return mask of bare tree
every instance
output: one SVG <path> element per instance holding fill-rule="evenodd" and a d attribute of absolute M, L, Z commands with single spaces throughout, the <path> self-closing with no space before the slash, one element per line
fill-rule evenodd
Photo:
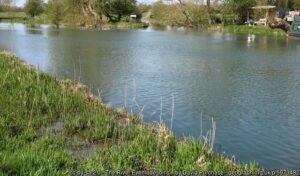
<path fill-rule="evenodd" d="M 188 8 L 186 7 L 185 0 L 177 0 L 179 5 L 178 6 L 183 15 L 186 17 L 187 24 L 190 26 L 194 27 L 200 25 L 196 23 L 197 19 L 194 19 L 194 15 L 190 15 L 193 13 L 196 13 L 194 12 L 190 13 Z M 194 3 L 194 5 L 199 7 L 202 6 L 206 6 L 206 13 L 208 24 L 211 25 L 213 24 L 212 16 L 211 1 L 212 0 L 196 0 L 192 2 Z M 201 9 L 200 7 L 199 9 Z M 201 13 L 200 11 L 199 13 Z"/>
<path fill-rule="evenodd" d="M 182 1 L 184 0 L 178 0 L 179 4 L 178 8 L 179 8 L 182 13 L 186 18 L 186 20 L 189 26 L 195 26 L 194 23 L 193 19 L 190 14 L 188 10 L 186 8 L 186 4 Z"/>
<path fill-rule="evenodd" d="M 11 0 L 0 0 L 0 5 L 3 6 L 10 6 L 11 5 L 13 1 Z"/>
<path fill-rule="evenodd" d="M 16 5 L 14 5 L 14 0 L 0 0 L 0 12 L 3 11 L 9 11 L 13 9 L 12 7 Z"/>
<path fill-rule="evenodd" d="M 0 0 L 0 8 L 3 9 L 8 8 L 13 4 L 13 0 Z"/>

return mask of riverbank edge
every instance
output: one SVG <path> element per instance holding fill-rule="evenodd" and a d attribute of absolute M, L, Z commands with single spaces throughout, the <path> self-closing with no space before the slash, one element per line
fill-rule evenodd
<path fill-rule="evenodd" d="M 206 28 L 210 31 L 226 32 L 239 33 L 244 33 L 258 35 L 267 35 L 280 36 L 282 37 L 287 36 L 287 33 L 281 29 L 273 29 L 269 27 L 261 26 L 257 26 L 239 25 L 228 25 L 224 26 L 220 25 L 217 25 Z"/>
<path fill-rule="evenodd" d="M 234 171 L 253 171 L 258 169 L 256 162 L 248 164 L 238 164 L 233 160 L 219 154 L 214 154 L 207 144 L 192 138 L 184 138 L 180 140 L 162 122 L 157 125 L 141 122 L 142 115 L 134 116 L 121 108 L 113 110 L 111 104 L 104 104 L 98 97 L 91 93 L 91 89 L 82 84 L 67 80 L 59 80 L 42 72 L 26 62 L 21 60 L 14 54 L 6 52 L 0 52 L 0 67 L 6 73 L 4 77 L 0 79 L 2 85 L 0 94 L 2 111 L 0 115 L 4 117 L 0 120 L 1 132 L 0 171 L 4 174 L 27 175 L 31 173 L 49 174 L 55 171 L 56 175 L 68 175 L 71 170 L 117 169 L 130 170 L 156 170 L 164 171 L 187 170 Z M 78 156 L 82 147 L 77 145 L 78 140 L 83 140 L 86 147 L 96 147 L 97 149 L 92 151 L 93 155 Z M 54 128 L 55 134 L 49 133 L 49 127 L 61 121 L 63 123 L 70 122 Z M 78 120 L 83 120 L 84 125 L 73 123 Z M 104 122 L 99 122 L 99 114 L 103 115 Z M 109 129 L 102 135 L 97 136 L 98 133 L 103 133 L 103 129 Z M 107 160 L 110 166 L 106 166 L 103 160 Z M 124 163 L 116 166 L 111 162 Z M 25 115 L 18 114 L 19 108 Z M 75 146 L 77 153 L 69 146 Z M 21 94 L 22 98 L 13 95 Z M 35 159 L 42 162 L 37 164 Z M 45 118 L 41 122 L 42 114 Z M 128 155 L 134 158 L 127 159 Z M 22 107 L 22 103 L 28 107 Z M 52 90 L 56 93 L 47 92 Z M 27 96 L 23 97 L 24 92 Z"/>
<path fill-rule="evenodd" d="M 149 25 L 149 24 L 145 22 L 141 22 L 127 21 L 129 22 L 123 21 L 119 21 L 121 22 L 108 22 L 97 26 L 89 25 L 81 26 L 83 25 L 73 25 L 65 23 L 62 23 L 61 25 L 62 27 L 66 27 L 82 29 L 88 29 L 105 30 L 124 29 L 144 29 L 150 26 Z M 4 19 L 0 20 L 0 24 L 1 22 L 8 23 L 20 23 L 32 26 L 39 25 L 50 25 L 54 27 L 56 27 L 47 20 L 41 17 L 34 19 L 7 19 L 9 20 Z"/>
<path fill-rule="evenodd" d="M 239 25 L 214 25 L 208 26 L 194 27 L 182 26 L 172 25 L 168 25 L 161 23 L 157 22 L 151 23 L 151 24 L 158 27 L 159 28 L 165 28 L 168 26 L 174 27 L 175 28 L 179 28 L 183 27 L 189 29 L 193 29 L 197 30 L 197 29 L 201 30 L 205 30 L 215 32 L 223 32 L 238 33 L 245 34 L 264 35 L 271 35 L 276 36 L 283 37 L 287 36 L 287 33 L 281 29 L 275 28 L 277 29 L 273 29 L 269 27 L 261 26 L 255 25 L 257 26 Z"/>

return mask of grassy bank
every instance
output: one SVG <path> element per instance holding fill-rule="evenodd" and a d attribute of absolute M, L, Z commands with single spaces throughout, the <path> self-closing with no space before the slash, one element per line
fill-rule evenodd
<path fill-rule="evenodd" d="M 84 26 L 79 28 L 88 29 L 98 29 L 102 30 L 119 29 L 141 29 L 149 27 L 147 23 L 137 22 L 125 22 L 121 21 L 123 22 L 107 23 L 105 23 L 97 27 L 93 26 Z M 47 17 L 43 16 L 39 16 L 32 19 L 28 18 L 28 19 L 15 18 L 11 19 L 0 19 L 0 22 L 15 23 L 21 23 L 33 26 L 37 25 L 46 24 L 51 24 L 51 23 Z M 72 25 L 65 23 L 67 24 L 61 24 L 64 26 L 75 28 L 79 27 L 77 26 Z"/>
<path fill-rule="evenodd" d="M 119 22 L 112 22 L 104 23 L 98 26 L 99 27 L 91 26 L 86 26 L 82 28 L 93 29 L 100 29 L 104 30 L 117 29 L 141 29 L 149 27 L 147 23 L 131 21 L 125 22 L 127 21 L 121 21 Z"/>
<path fill-rule="evenodd" d="M 13 18 L 11 19 L 15 18 L 26 19 L 27 17 L 27 15 L 23 12 L 0 12 L 0 19 L 9 19 Z"/>
<path fill-rule="evenodd" d="M 4 22 L 19 23 L 27 24 L 32 26 L 36 25 L 45 24 L 51 24 L 51 21 L 48 16 L 44 13 L 40 15 L 36 16 L 32 18 L 28 17 L 24 12 L 0 12 L 0 22 Z M 89 28 L 96 29 L 94 28 L 105 29 L 137 29 L 149 27 L 147 23 L 140 22 L 133 20 L 127 20 L 129 21 L 111 22 L 105 22 L 97 27 L 96 27 L 92 25 L 87 25 L 82 28 Z M 77 27 L 81 25 L 78 25 L 70 24 L 68 21 L 63 21 L 61 25 L 73 27 Z"/>
<path fill-rule="evenodd" d="M 148 24 L 147 23 L 137 22 L 119 22 L 111 25 L 114 26 L 112 27 L 119 29 L 132 29 L 143 28 L 147 28 L 148 26 Z"/>
<path fill-rule="evenodd" d="M 23 12 L 0 12 L 0 22 L 23 22 L 27 20 L 27 15 Z"/>
<path fill-rule="evenodd" d="M 156 125 L 141 123 L 142 118 L 138 116 L 133 116 L 121 109 L 112 110 L 110 105 L 103 104 L 101 100 L 92 95 L 86 86 L 68 81 L 60 81 L 46 74 L 19 60 L 13 55 L 5 53 L 0 53 L 0 107 L 0 175 L 70 175 L 71 170 L 158 170 L 162 171 L 191 170 L 197 169 L 215 171 L 253 170 L 257 169 L 257 164 L 253 163 L 248 165 L 237 164 L 223 156 L 211 152 L 207 146 L 195 139 L 187 138 L 178 140 L 173 133 L 162 124 Z"/>
<path fill-rule="evenodd" d="M 241 33 L 256 34 L 269 35 L 286 36 L 286 34 L 283 30 L 279 29 L 273 29 L 268 27 L 262 26 L 257 26 L 239 25 L 228 25 L 224 26 L 213 26 L 207 29 L 214 31 L 228 32 Z"/>

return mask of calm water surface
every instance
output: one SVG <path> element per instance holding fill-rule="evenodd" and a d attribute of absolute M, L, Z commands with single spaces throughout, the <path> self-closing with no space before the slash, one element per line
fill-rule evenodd
<path fill-rule="evenodd" d="M 149 122 L 158 121 L 160 114 L 160 102 L 162 96 L 163 102 L 163 118 L 166 123 L 170 123 L 173 95 L 175 100 L 174 126 L 173 130 L 179 135 L 199 137 L 201 129 L 201 113 L 203 117 L 203 129 L 209 128 L 211 116 L 217 122 L 217 132 L 215 150 L 219 152 L 224 152 L 229 156 L 233 155 L 241 162 L 257 161 L 267 168 L 299 168 L 300 164 L 300 41 L 270 36 L 241 35 L 226 33 L 213 33 L 197 31 L 186 31 L 178 30 L 156 31 L 151 29 L 140 30 L 89 31 L 66 29 L 56 30 L 45 26 L 30 28 L 20 24 L 0 23 L 0 48 L 15 52 L 22 58 L 43 70 L 60 78 L 67 78 L 79 81 L 92 86 L 95 93 L 100 92 L 104 102 L 112 102 L 115 108 L 126 105 L 128 110 L 138 111 L 137 104 L 144 107 L 145 120 Z"/>

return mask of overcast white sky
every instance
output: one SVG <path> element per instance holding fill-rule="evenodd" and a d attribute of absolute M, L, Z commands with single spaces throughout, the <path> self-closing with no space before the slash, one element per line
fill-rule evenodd
<path fill-rule="evenodd" d="M 17 6 L 23 6 L 26 0 L 15 0 Z M 139 2 L 148 3 L 153 2 L 156 0 L 136 0 Z"/>

